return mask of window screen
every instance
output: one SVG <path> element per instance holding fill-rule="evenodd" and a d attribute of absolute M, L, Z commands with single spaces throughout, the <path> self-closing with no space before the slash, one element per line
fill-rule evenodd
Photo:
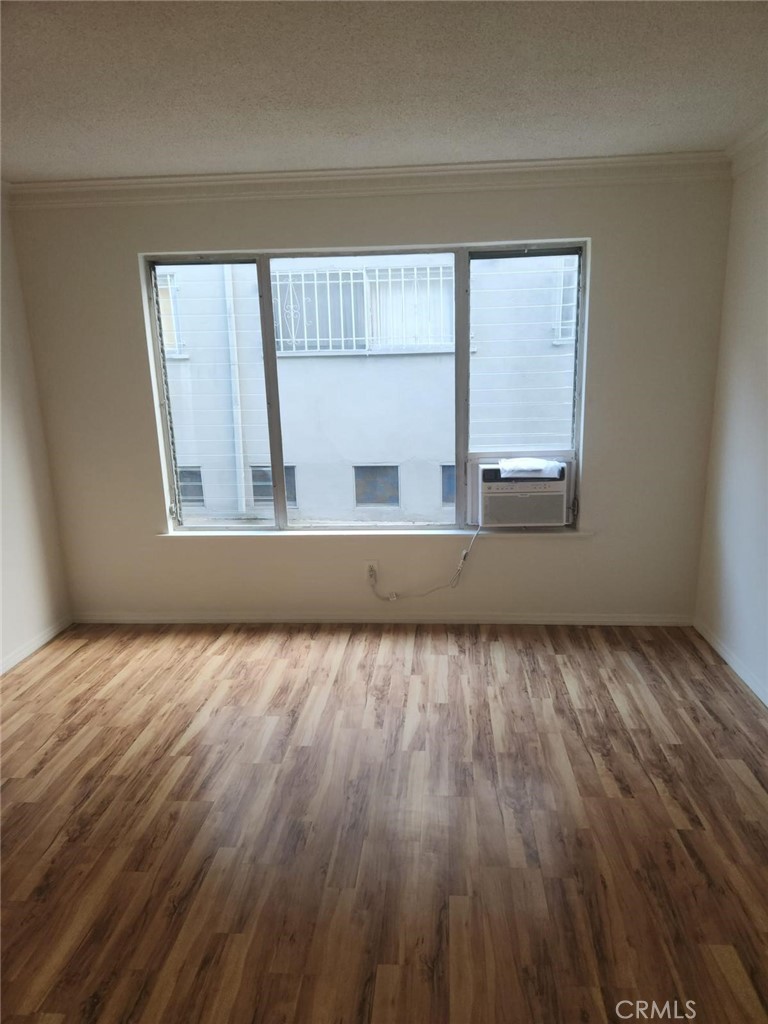
<path fill-rule="evenodd" d="M 270 455 L 257 271 L 254 264 L 206 263 L 157 267 L 156 273 L 161 344 L 167 357 L 176 355 L 178 337 L 184 337 L 184 358 L 165 359 L 165 368 L 176 465 L 195 464 L 206 480 L 205 500 L 184 486 L 180 469 L 180 519 L 186 525 L 225 520 L 252 519 L 262 525 L 274 524 L 272 494 L 254 503 L 251 465 L 270 465 Z M 164 304 L 161 282 L 173 280 L 175 305 Z"/>
<path fill-rule="evenodd" d="M 470 260 L 470 422 L 469 451 L 478 453 L 565 450 L 573 448 L 579 254 L 546 255 L 476 256 Z"/>

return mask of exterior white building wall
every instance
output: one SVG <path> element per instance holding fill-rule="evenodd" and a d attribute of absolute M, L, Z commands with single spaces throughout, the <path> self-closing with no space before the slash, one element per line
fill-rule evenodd
<path fill-rule="evenodd" d="M 285 463 L 296 466 L 298 513 L 294 519 L 355 521 L 359 518 L 364 521 L 453 522 L 455 510 L 442 506 L 442 464 L 453 465 L 455 456 L 454 383 L 454 360 L 451 354 L 406 355 L 286 356 L 278 361 Z M 400 508 L 382 506 L 359 509 L 355 506 L 354 467 L 368 465 L 398 465 L 400 473 Z"/>
<path fill-rule="evenodd" d="M 442 467 L 455 464 L 455 398 L 454 353 L 426 342 L 401 353 L 395 350 L 277 352 L 284 463 L 295 468 L 296 504 L 289 507 L 289 523 L 451 523 L 455 517 L 454 505 L 443 502 Z M 171 267 L 174 296 L 174 347 L 166 352 L 177 465 L 200 470 L 205 504 L 183 505 L 185 523 L 198 523 L 221 517 L 249 517 L 267 523 L 275 521 L 272 505 L 253 497 L 250 468 L 270 465 L 257 275 L 254 264 L 194 264 Z M 470 346 L 473 371 L 472 422 L 480 443 L 506 450 L 493 430 L 532 438 L 530 446 L 569 448 L 573 409 L 574 339 L 562 336 L 558 325 L 562 291 L 556 271 L 536 276 L 536 287 L 526 288 L 526 275 L 516 271 L 516 260 L 494 261 L 495 275 L 475 278 Z M 355 466 L 398 466 L 400 499 L 397 505 L 356 505 Z"/>

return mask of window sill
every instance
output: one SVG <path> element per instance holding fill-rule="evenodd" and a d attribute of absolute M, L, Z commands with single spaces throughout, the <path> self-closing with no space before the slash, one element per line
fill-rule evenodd
<path fill-rule="evenodd" d="M 361 349 L 333 350 L 283 351 L 276 352 L 277 359 L 343 357 L 362 357 L 430 355 L 453 355 L 455 350 L 452 346 L 437 346 L 429 348 L 404 346 L 403 348 L 383 348 L 372 350 Z"/>
<path fill-rule="evenodd" d="M 259 537 L 280 538 L 302 537 L 375 537 L 388 536 L 407 537 L 454 536 L 473 537 L 477 528 L 436 527 L 432 528 L 417 527 L 383 528 L 375 529 L 333 528 L 291 529 L 279 530 L 274 528 L 252 529 L 233 528 L 229 529 L 217 529 L 188 527 L 171 530 L 156 535 L 161 538 L 198 537 L 208 538 Z M 553 527 L 546 528 L 488 529 L 481 531 L 480 536 L 510 537 L 543 537 L 560 538 L 567 537 L 585 539 L 595 537 L 595 531 L 581 530 L 576 527 Z"/>

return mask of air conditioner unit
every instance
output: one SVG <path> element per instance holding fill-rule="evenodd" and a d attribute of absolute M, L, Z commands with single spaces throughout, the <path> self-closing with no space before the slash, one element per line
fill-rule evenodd
<path fill-rule="evenodd" d="M 564 462 L 558 479 L 547 479 L 534 475 L 503 478 L 498 464 L 481 464 L 479 468 L 479 524 L 484 527 L 500 528 L 521 527 L 554 527 L 567 525 L 572 521 L 571 512 L 570 488 L 571 464 Z"/>

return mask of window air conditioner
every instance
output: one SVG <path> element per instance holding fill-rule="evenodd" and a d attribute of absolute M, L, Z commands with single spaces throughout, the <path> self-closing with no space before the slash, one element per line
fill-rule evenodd
<path fill-rule="evenodd" d="M 568 525 L 572 521 L 570 491 L 572 464 L 563 461 L 558 479 L 547 479 L 535 474 L 503 478 L 498 464 L 481 464 L 479 468 L 479 524 L 483 527 L 497 528 L 524 527 L 552 527 Z"/>

